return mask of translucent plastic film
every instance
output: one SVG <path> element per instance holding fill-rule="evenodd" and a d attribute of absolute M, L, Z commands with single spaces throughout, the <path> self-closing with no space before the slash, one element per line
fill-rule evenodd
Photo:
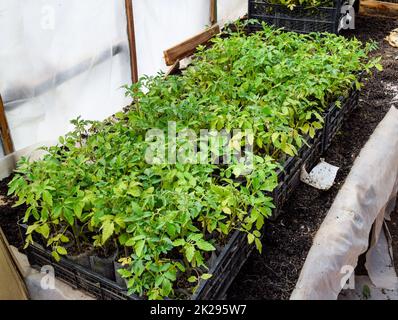
<path fill-rule="evenodd" d="M 205 30 L 210 23 L 210 0 L 133 0 L 138 62 L 138 70 L 140 75 L 146 74 L 153 75 L 161 70 L 166 71 L 167 67 L 164 62 L 163 51 Z M 247 13 L 248 4 L 248 0 L 218 0 L 218 21 L 221 26 L 227 22 L 233 21 L 241 17 Z"/>
<path fill-rule="evenodd" d="M 68 131 L 71 127 L 69 121 L 80 115 L 84 118 L 101 120 L 119 110 L 128 103 L 121 86 L 130 82 L 129 52 L 124 1 L 94 0 L 0 0 L 0 91 L 2 95 L 15 149 L 18 150 L 44 140 L 54 139 Z"/>

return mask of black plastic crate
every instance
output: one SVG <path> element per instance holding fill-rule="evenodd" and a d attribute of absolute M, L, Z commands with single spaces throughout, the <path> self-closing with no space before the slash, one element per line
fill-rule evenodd
<path fill-rule="evenodd" d="M 307 141 L 308 145 L 304 144 L 296 157 L 291 157 L 286 160 L 282 169 L 278 171 L 278 185 L 270 195 L 273 199 L 274 204 L 276 208 L 272 212 L 271 220 L 277 219 L 281 212 L 283 206 L 289 198 L 300 182 L 301 169 L 304 165 L 307 170 L 311 169 L 315 166 L 321 155 L 323 150 L 323 130 L 318 130 L 315 137 Z"/>
<path fill-rule="evenodd" d="M 340 102 L 340 108 L 335 102 L 331 104 L 324 114 L 325 121 L 323 129 L 317 131 L 316 136 L 312 139 L 307 140 L 309 145 L 303 145 L 299 151 L 297 156 L 288 158 L 285 162 L 282 169 L 278 171 L 278 185 L 269 196 L 273 197 L 275 208 L 270 219 L 275 220 L 280 214 L 282 208 L 300 182 L 301 170 L 304 164 L 307 171 L 310 171 L 317 163 L 322 154 L 328 149 L 333 139 L 341 127 L 346 117 L 357 107 L 359 98 L 359 90 L 355 89 L 354 82 L 351 89 L 346 97 L 340 97 L 336 100 Z M 362 79 L 363 75 L 359 74 L 359 79 Z"/>
<path fill-rule="evenodd" d="M 98 299 L 105 300 L 141 300 L 143 299 L 135 295 L 128 296 L 125 288 L 121 287 L 116 283 L 63 257 L 58 263 L 54 260 L 50 252 L 39 245 L 34 243 L 30 245 L 26 250 L 27 257 L 31 266 L 39 270 L 44 266 L 52 266 L 56 277 L 64 281 L 75 289 L 81 289 Z M 226 292 L 254 248 L 254 244 L 249 245 L 247 241 L 247 237 L 245 233 L 239 231 L 235 231 L 224 248 L 220 252 L 209 271 L 213 276 L 207 280 L 201 280 L 197 290 L 192 297 L 192 300 L 216 300 L 221 299 L 225 296 Z"/>
<path fill-rule="evenodd" d="M 39 269 L 44 266 L 52 266 L 54 269 L 54 273 L 57 278 L 61 279 L 75 289 L 81 289 L 85 291 L 89 294 L 99 299 L 106 300 L 137 300 L 137 297 L 131 296 L 127 296 L 127 291 L 115 282 L 110 280 L 83 267 L 65 258 L 61 258 L 60 262 L 56 262 L 49 251 L 36 244 L 31 244 L 26 250 L 27 257 L 32 267 Z"/>
<path fill-rule="evenodd" d="M 217 300 L 224 299 L 227 291 L 242 267 L 255 247 L 253 243 L 249 246 L 246 233 L 238 231 L 235 231 L 226 245 L 218 257 L 214 265 L 210 268 L 209 273 L 213 275 L 209 280 L 201 280 L 198 288 L 192 298 L 194 300 Z"/>
<path fill-rule="evenodd" d="M 344 121 L 351 112 L 358 106 L 359 96 L 359 91 L 353 88 L 349 94 L 346 98 L 342 97 L 339 100 L 341 105 L 339 107 L 335 104 L 329 109 L 325 116 L 325 121 L 323 137 L 323 153 L 329 148 L 331 144 L 333 139 L 341 128 Z"/>
<path fill-rule="evenodd" d="M 249 19 L 256 19 L 279 28 L 283 28 L 287 31 L 293 31 L 299 33 L 321 32 L 338 33 L 339 22 L 343 15 L 341 12 L 341 0 L 334 0 L 334 7 L 321 7 L 311 8 L 303 6 L 297 6 L 292 10 L 283 5 L 270 3 L 266 0 L 249 0 Z M 251 27 L 253 31 L 259 29 L 261 25 L 254 25 Z"/>

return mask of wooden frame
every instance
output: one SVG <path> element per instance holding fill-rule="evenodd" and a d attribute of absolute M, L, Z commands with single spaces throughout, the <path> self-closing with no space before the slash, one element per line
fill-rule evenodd
<path fill-rule="evenodd" d="M 7 119 L 6 117 L 5 110 L 3 102 L 1 95 L 0 96 L 0 130 L 3 148 L 4 154 L 6 155 L 11 153 L 14 152 L 14 147 L 13 142 L 11 137 Z"/>
<path fill-rule="evenodd" d="M 210 0 L 210 21 L 211 25 L 213 25 L 217 23 L 218 18 L 217 1 L 218 0 Z"/>
<path fill-rule="evenodd" d="M 132 0 L 125 0 L 126 15 L 127 21 L 127 30 L 129 43 L 130 57 L 131 75 L 132 83 L 136 83 L 138 80 L 138 68 L 137 59 L 136 44 L 135 33 L 134 22 L 133 5 Z"/>
<path fill-rule="evenodd" d="M 359 14 L 361 15 L 376 16 L 383 17 L 398 18 L 398 3 L 387 2 L 371 0 L 361 0 L 360 3 L 360 7 Z"/>
<path fill-rule="evenodd" d="M 212 37 L 220 33 L 220 28 L 217 24 L 207 30 L 195 36 L 188 39 L 188 40 L 184 41 L 177 45 L 164 51 L 164 55 L 165 61 L 167 66 L 173 66 L 177 61 L 189 56 L 194 53 L 198 45 L 204 44 L 208 42 Z"/>

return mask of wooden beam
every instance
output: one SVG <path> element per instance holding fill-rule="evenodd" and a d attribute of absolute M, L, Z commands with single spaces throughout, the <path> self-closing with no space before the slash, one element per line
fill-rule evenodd
<path fill-rule="evenodd" d="M 0 300 L 29 300 L 28 291 L 24 282 L 22 274 L 20 273 L 12 254 L 7 240 L 0 226 L 0 284 L 1 282 L 0 291 Z"/>
<path fill-rule="evenodd" d="M 125 4 L 127 21 L 127 30 L 129 43 L 130 59 L 131 73 L 132 83 L 136 83 L 138 80 L 138 67 L 137 60 L 136 43 L 135 32 L 134 21 L 133 6 L 132 1 L 134 0 L 125 0 Z"/>
<path fill-rule="evenodd" d="M 212 25 L 216 24 L 218 19 L 217 14 L 218 16 L 217 7 L 217 0 L 210 0 L 210 21 L 211 25 Z"/>
<path fill-rule="evenodd" d="M 168 70 L 165 75 L 165 79 L 166 78 L 170 75 L 173 75 L 174 74 L 179 70 L 180 66 L 180 60 L 177 60 Z"/>
<path fill-rule="evenodd" d="M 180 60 L 194 53 L 196 49 L 199 45 L 207 43 L 212 37 L 220 33 L 220 28 L 217 24 L 207 30 L 175 46 L 164 51 L 164 56 L 166 65 L 170 66 L 174 64 L 178 60 Z"/>
<path fill-rule="evenodd" d="M 375 16 L 382 17 L 397 18 L 398 16 L 398 3 L 386 2 L 371 0 L 361 0 L 360 3 L 360 7 L 359 14 L 362 15 Z"/>
<path fill-rule="evenodd" d="M 9 130 L 8 122 L 6 117 L 5 110 L 1 95 L 0 96 L 0 131 L 2 142 L 4 154 L 6 155 L 11 153 L 14 152 L 14 147 L 10 133 L 10 128 Z"/>

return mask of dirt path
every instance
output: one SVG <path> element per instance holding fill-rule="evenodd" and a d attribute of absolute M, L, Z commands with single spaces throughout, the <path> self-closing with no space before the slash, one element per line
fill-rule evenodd
<path fill-rule="evenodd" d="M 391 47 L 383 39 L 391 30 L 398 27 L 398 21 L 366 17 L 359 17 L 356 22 L 358 28 L 353 32 L 348 32 L 346 36 L 355 36 L 359 39 L 365 41 L 372 39 L 379 43 L 380 48 L 374 55 L 382 55 L 382 60 L 384 71 L 376 74 L 367 84 L 361 94 L 359 107 L 346 122 L 325 156 L 327 162 L 340 167 L 335 186 L 326 192 L 319 191 L 308 186 L 301 184 L 285 207 L 284 212 L 276 223 L 268 223 L 265 234 L 263 254 L 254 252 L 244 266 L 229 290 L 227 299 L 288 299 L 298 279 L 299 274 L 316 233 L 333 201 L 350 170 L 355 159 L 373 131 L 389 109 L 392 98 L 398 94 L 398 50 Z M 396 221 L 396 242 L 398 251 L 398 221 Z"/>

